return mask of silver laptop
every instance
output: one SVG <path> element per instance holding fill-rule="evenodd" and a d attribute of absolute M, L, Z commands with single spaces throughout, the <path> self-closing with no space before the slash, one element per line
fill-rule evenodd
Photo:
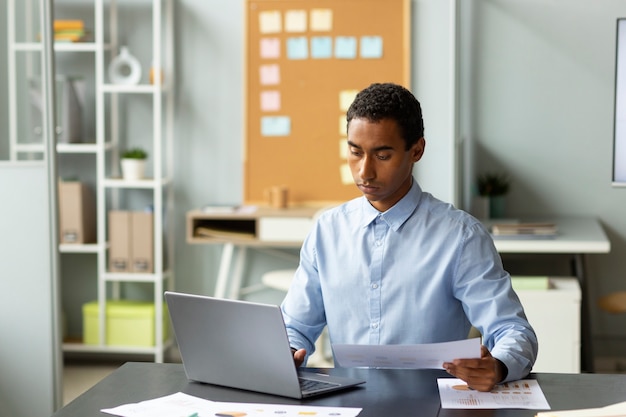
<path fill-rule="evenodd" d="M 295 398 L 303 398 L 339 390 L 361 384 L 363 380 L 325 375 L 296 368 L 293 358 L 280 308 L 273 305 L 187 294 L 167 291 L 165 297 L 187 378 L 195 381 Z"/>

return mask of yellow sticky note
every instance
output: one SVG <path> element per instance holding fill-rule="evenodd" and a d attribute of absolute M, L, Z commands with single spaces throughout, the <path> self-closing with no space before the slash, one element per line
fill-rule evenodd
<path fill-rule="evenodd" d="M 339 134 L 342 136 L 347 136 L 347 125 L 346 120 L 344 115 L 343 115 L 339 117 Z"/>
<path fill-rule="evenodd" d="M 262 34 L 275 33 L 280 33 L 282 30 L 281 15 L 280 11 L 263 11 L 259 13 L 259 29 Z"/>
<path fill-rule="evenodd" d="M 312 9 L 310 16 L 310 26 L 312 31 L 328 31 L 332 30 L 333 13 L 331 9 Z"/>
<path fill-rule="evenodd" d="M 339 100 L 340 110 L 343 111 L 347 111 L 350 106 L 358 93 L 358 90 L 344 90 L 339 92 Z"/>
<path fill-rule="evenodd" d="M 340 165 L 340 175 L 341 181 L 343 185 L 350 185 L 354 184 L 354 183 L 350 169 L 347 163 Z"/>
<path fill-rule="evenodd" d="M 348 155 L 348 149 L 347 138 L 344 137 L 339 140 L 339 153 L 340 159 L 347 159 Z"/>
<path fill-rule="evenodd" d="M 305 10 L 288 10 L 285 14 L 285 32 L 305 32 L 307 29 L 307 15 Z"/>

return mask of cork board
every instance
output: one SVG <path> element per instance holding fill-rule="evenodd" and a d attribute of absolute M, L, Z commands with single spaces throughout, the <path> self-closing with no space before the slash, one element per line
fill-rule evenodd
<path fill-rule="evenodd" d="M 346 153 L 345 112 L 357 92 L 373 82 L 394 82 L 410 87 L 410 1 L 404 0 L 246 0 L 246 54 L 245 65 L 246 89 L 245 112 L 244 185 L 245 201 L 251 203 L 266 201 L 266 189 L 279 185 L 288 187 L 290 204 L 344 201 L 360 194 L 353 183 L 345 162 Z"/>

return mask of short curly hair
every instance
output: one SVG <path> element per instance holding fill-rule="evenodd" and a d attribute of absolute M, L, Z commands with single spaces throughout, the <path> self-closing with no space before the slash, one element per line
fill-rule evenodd
<path fill-rule="evenodd" d="M 419 102 L 409 90 L 397 84 L 391 83 L 374 83 L 358 93 L 347 111 L 346 117 L 348 128 L 351 120 L 355 118 L 362 118 L 372 122 L 377 122 L 383 119 L 392 119 L 397 122 L 406 145 L 407 150 L 424 135 L 424 127 L 421 107 Z"/>

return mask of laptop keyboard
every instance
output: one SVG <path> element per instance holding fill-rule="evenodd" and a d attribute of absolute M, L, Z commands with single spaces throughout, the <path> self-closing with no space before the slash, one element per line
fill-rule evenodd
<path fill-rule="evenodd" d="M 339 384 L 315 380 L 312 380 L 304 378 L 299 378 L 300 387 L 302 392 L 315 391 L 322 389 L 330 388 L 339 386 Z"/>

